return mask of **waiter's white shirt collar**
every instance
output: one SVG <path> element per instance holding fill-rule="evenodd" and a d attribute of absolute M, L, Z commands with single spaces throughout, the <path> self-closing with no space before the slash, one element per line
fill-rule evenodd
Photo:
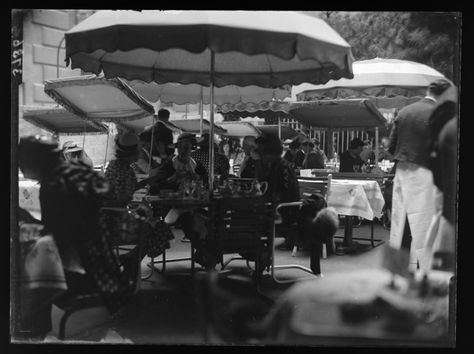
<path fill-rule="evenodd" d="M 437 100 L 434 98 L 430 96 L 426 96 L 423 98 L 431 100 L 436 103 L 437 103 Z"/>

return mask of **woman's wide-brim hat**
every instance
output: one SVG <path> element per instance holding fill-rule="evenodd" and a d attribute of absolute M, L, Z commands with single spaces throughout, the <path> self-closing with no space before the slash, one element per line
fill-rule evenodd
<path fill-rule="evenodd" d="M 118 136 L 115 140 L 116 148 L 117 150 L 123 153 L 133 153 L 137 151 L 138 151 L 139 138 L 138 138 L 137 134 L 130 132 L 126 132 L 119 135 Z"/>

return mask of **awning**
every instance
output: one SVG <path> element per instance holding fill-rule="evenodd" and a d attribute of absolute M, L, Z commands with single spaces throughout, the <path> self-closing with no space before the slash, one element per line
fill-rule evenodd
<path fill-rule="evenodd" d="M 105 121 L 117 123 L 119 122 L 144 118 L 154 114 L 154 107 L 141 96 L 132 89 L 122 79 L 107 79 L 93 75 L 82 76 L 65 78 L 45 81 L 44 91 L 58 103 L 65 108 L 83 119 L 91 121 Z"/>
<path fill-rule="evenodd" d="M 223 104 L 218 107 L 218 112 L 226 116 L 230 116 L 243 118 L 248 117 L 273 118 L 290 118 L 288 111 L 289 109 L 289 102 L 281 101 L 268 101 L 270 102 L 250 103 L 245 103 L 241 102 L 236 104 Z"/>
<path fill-rule="evenodd" d="M 172 119 L 164 124 L 173 131 L 178 133 L 183 132 L 188 132 L 196 134 L 200 133 L 200 119 L 190 119 L 176 120 Z M 125 129 L 138 133 L 142 132 L 146 128 L 153 126 L 153 116 L 149 116 L 138 120 L 126 121 L 118 123 L 118 125 Z M 216 134 L 223 134 L 227 131 L 220 126 L 215 124 L 214 130 Z M 203 118 L 203 132 L 209 132 L 209 121 Z"/>
<path fill-rule="evenodd" d="M 301 134 L 293 128 L 289 126 L 281 125 L 280 130 L 281 135 L 280 139 L 283 140 L 292 139 Z M 264 133 L 269 133 L 273 134 L 277 136 L 279 131 L 278 125 L 260 125 L 256 127 L 256 128 L 261 131 L 262 135 Z"/>
<path fill-rule="evenodd" d="M 200 119 L 185 119 L 181 120 L 171 120 L 167 122 L 175 126 L 184 132 L 196 133 L 194 134 L 200 133 Z M 226 133 L 226 129 L 214 123 L 214 133 L 222 135 Z M 207 119 L 203 119 L 203 132 L 209 132 L 210 123 Z"/>
<path fill-rule="evenodd" d="M 23 119 L 40 128 L 55 134 L 62 135 L 104 134 L 108 134 L 108 128 L 104 123 L 83 120 L 76 115 L 63 108 L 59 107 L 31 106 L 22 106 L 23 115 Z"/>
<path fill-rule="evenodd" d="M 248 122 L 238 121 L 224 121 L 219 124 L 227 131 L 223 135 L 227 136 L 236 137 L 254 136 L 257 137 L 261 135 L 261 132 L 252 124 Z"/>
<path fill-rule="evenodd" d="M 342 99 L 338 100 L 325 100 L 305 102 L 296 102 L 291 104 L 289 111 L 293 118 L 306 125 L 322 128 L 340 129 L 355 128 L 369 128 L 378 127 L 384 130 L 385 128 L 386 120 L 373 104 L 368 99 Z"/>

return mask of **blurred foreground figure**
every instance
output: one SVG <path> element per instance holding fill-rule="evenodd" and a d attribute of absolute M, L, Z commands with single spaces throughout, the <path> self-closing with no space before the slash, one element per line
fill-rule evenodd
<path fill-rule="evenodd" d="M 75 294 L 90 293 L 95 292 L 100 293 L 110 313 L 114 314 L 130 297 L 134 289 L 136 279 L 132 276 L 133 272 L 126 269 L 122 272 L 119 265 L 119 261 L 110 243 L 100 231 L 99 222 L 99 213 L 104 197 L 109 190 L 109 186 L 105 179 L 96 172 L 89 166 L 80 162 L 67 162 L 62 159 L 62 150 L 58 148 L 57 143 L 45 137 L 35 136 L 21 137 L 18 151 L 20 168 L 25 177 L 39 181 L 41 185 L 40 190 L 40 201 L 42 222 L 44 226 L 43 235 L 52 234 L 60 254 L 66 277 L 68 292 Z"/>
<path fill-rule="evenodd" d="M 429 155 L 429 166 L 433 174 L 433 181 L 441 192 L 443 197 L 442 210 L 433 218 L 431 228 L 424 247 L 430 252 L 426 255 L 428 260 L 428 267 L 435 269 L 441 269 L 449 271 L 455 271 L 455 256 L 457 216 L 457 191 L 458 169 L 458 124 L 457 89 L 451 85 L 438 100 L 438 104 L 429 121 L 431 137 L 428 149 Z"/>

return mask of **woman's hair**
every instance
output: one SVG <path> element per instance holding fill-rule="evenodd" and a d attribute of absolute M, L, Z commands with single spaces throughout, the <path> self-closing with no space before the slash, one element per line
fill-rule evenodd
<path fill-rule="evenodd" d="M 228 140 L 222 140 L 220 145 L 219 148 L 219 152 L 223 154 L 225 153 L 224 150 L 224 146 L 227 145 L 229 146 L 229 154 L 233 153 L 233 147 L 230 141 Z"/>
<path fill-rule="evenodd" d="M 270 155 L 281 156 L 283 149 L 282 143 L 280 139 L 275 135 L 270 133 L 266 133 L 257 138 L 255 142 L 257 143 L 258 147 L 257 152 L 262 155 Z"/>

